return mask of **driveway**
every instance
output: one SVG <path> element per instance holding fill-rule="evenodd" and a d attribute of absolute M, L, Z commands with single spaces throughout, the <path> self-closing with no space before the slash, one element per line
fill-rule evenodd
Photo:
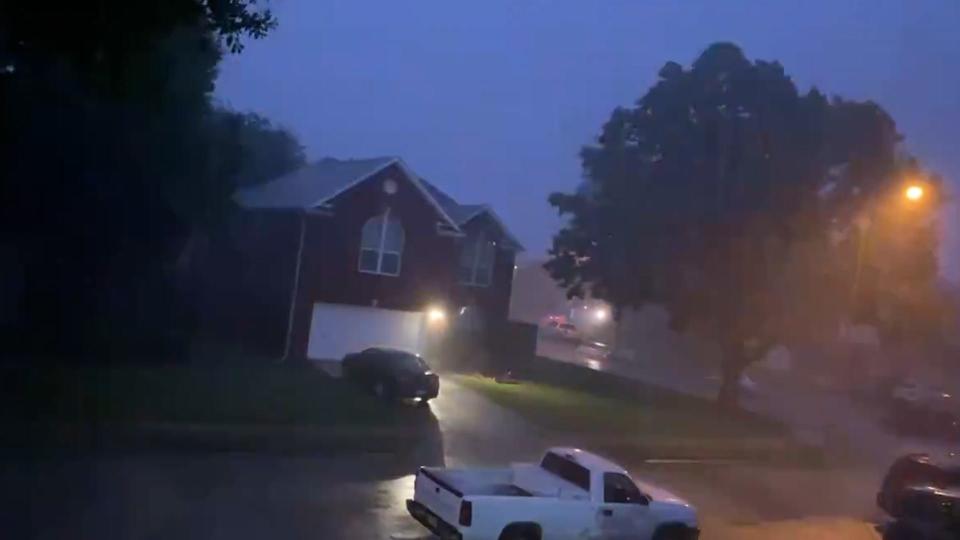
<path fill-rule="evenodd" d="M 0 461 L 0 530 L 9 538 L 65 539 L 202 539 L 206 540 L 364 538 L 425 538 L 424 530 L 405 513 L 404 500 L 411 495 L 414 470 L 419 465 L 493 465 L 536 458 L 545 445 L 563 442 L 563 435 L 544 433 L 515 415 L 451 381 L 444 381 L 440 397 L 424 413 L 424 421 L 433 427 L 416 447 L 353 455 L 304 455 L 213 453 L 177 455 L 159 454 L 30 457 L 7 454 Z M 633 473 L 674 489 L 702 509 L 705 539 L 762 538 L 874 538 L 869 517 L 844 490 L 822 484 L 830 474 L 733 466 L 652 464 L 639 461 L 625 464 Z"/>

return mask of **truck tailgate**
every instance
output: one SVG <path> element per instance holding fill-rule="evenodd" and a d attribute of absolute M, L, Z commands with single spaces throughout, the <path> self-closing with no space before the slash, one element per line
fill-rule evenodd
<path fill-rule="evenodd" d="M 441 476 L 429 468 L 421 467 L 415 479 L 414 500 L 424 505 L 433 513 L 449 524 L 454 526 L 458 524 L 461 501 L 463 495 L 459 490 L 443 480 Z"/>

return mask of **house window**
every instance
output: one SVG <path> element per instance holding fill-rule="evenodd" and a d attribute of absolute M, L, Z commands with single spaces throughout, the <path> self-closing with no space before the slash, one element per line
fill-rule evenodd
<path fill-rule="evenodd" d="M 367 220 L 362 229 L 359 264 L 359 272 L 396 276 L 400 273 L 401 260 L 405 237 L 403 228 L 398 219 L 390 217 L 390 211 L 388 208 L 385 213 Z"/>
<path fill-rule="evenodd" d="M 492 280 L 493 267 L 495 258 L 495 243 L 486 239 L 485 234 L 481 233 L 467 238 L 460 255 L 458 281 L 463 284 L 475 286 L 489 286 Z"/>

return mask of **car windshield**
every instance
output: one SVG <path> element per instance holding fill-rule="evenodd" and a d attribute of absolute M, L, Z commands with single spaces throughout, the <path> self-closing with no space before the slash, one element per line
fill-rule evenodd
<path fill-rule="evenodd" d="M 382 361 L 400 370 L 412 373 L 421 373 L 429 370 L 429 367 L 423 359 L 416 355 L 408 353 L 388 353 L 382 356 Z"/>

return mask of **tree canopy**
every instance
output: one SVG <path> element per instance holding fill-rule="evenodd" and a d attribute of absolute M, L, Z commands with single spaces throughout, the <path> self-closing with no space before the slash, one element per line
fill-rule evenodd
<path fill-rule="evenodd" d="M 575 193 L 553 193 L 548 201 L 568 220 L 555 237 L 546 267 L 571 296 L 589 294 L 609 301 L 618 309 L 655 303 L 667 306 L 677 327 L 707 333 L 723 350 L 723 403 L 734 403 L 736 383 L 743 368 L 798 325 L 797 313 L 806 312 L 816 319 L 851 308 L 835 294 L 851 282 L 833 266 L 800 259 L 817 255 L 847 260 L 836 247 L 836 237 L 848 238 L 856 221 L 892 200 L 907 172 L 920 169 L 914 160 L 902 154 L 894 121 L 877 103 L 828 99 L 815 88 L 802 94 L 778 62 L 750 61 L 736 45 L 719 42 L 707 48 L 689 69 L 670 61 L 661 68 L 658 81 L 630 108 L 616 108 L 595 143 L 581 150 L 585 181 Z M 811 302 L 794 294 L 801 290 L 817 297 Z"/>

